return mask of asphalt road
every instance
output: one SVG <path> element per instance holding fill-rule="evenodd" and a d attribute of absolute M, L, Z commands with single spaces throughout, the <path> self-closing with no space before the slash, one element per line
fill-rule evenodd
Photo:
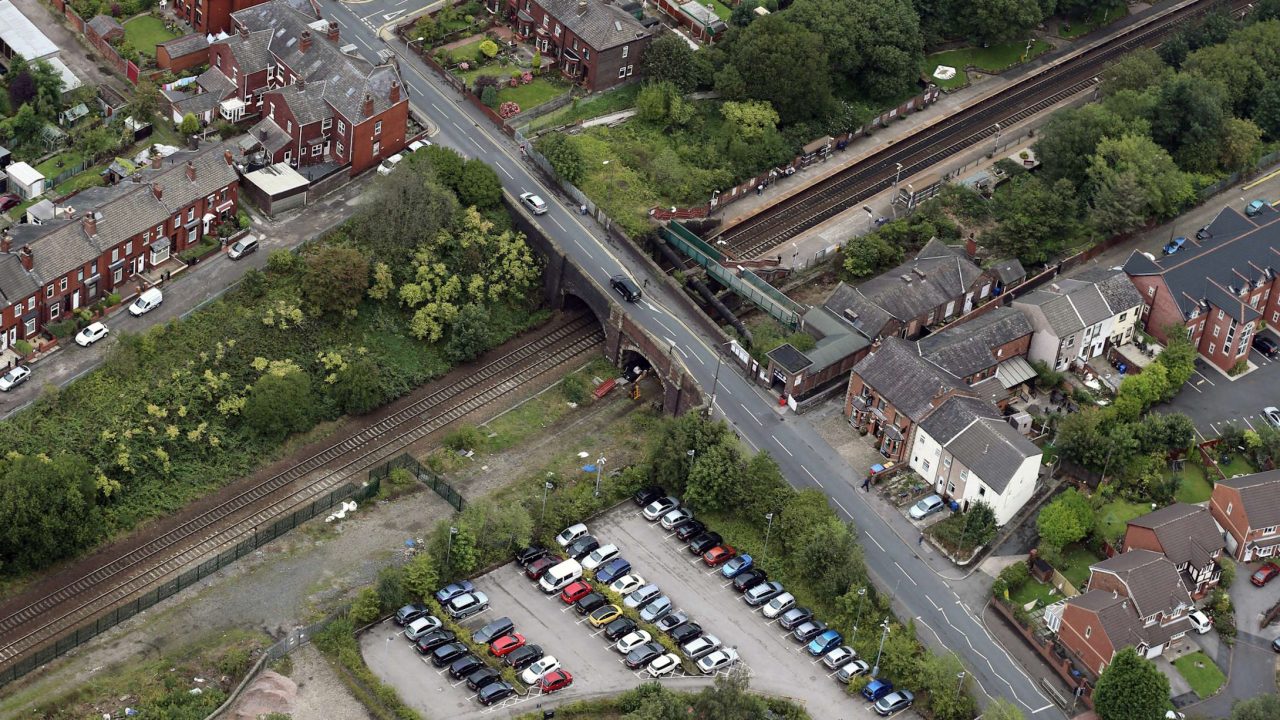
<path fill-rule="evenodd" d="M 1191 418 L 1202 440 L 1217 437 L 1226 425 L 1233 424 L 1243 429 L 1254 429 L 1268 421 L 1262 416 L 1263 407 L 1280 405 L 1280 393 L 1276 390 L 1280 372 L 1280 362 L 1270 360 L 1252 348 L 1247 358 L 1257 367 L 1249 373 L 1232 379 L 1198 361 L 1198 370 L 1173 399 L 1157 408 L 1161 412 L 1181 412 Z M 1276 339 L 1275 331 L 1267 330 L 1267 334 Z"/>
<path fill-rule="evenodd" d="M 903 591 L 895 595 L 896 610 L 905 618 L 915 618 L 923 641 L 937 651 L 958 650 L 987 697 L 1003 696 L 1018 704 L 1030 718 L 1063 718 L 1063 714 L 1038 690 L 1035 683 L 992 637 L 949 585 L 916 557 L 914 541 L 906 542 L 896 536 L 848 482 L 863 475 L 868 468 L 851 468 L 802 418 L 777 414 L 776 401 L 734 372 L 720 372 L 715 414 L 726 419 L 753 448 L 770 451 L 793 486 L 824 488 L 838 510 L 867 534 L 866 563 L 882 590 L 889 593 L 899 584 Z M 644 301 L 624 306 L 633 320 L 658 337 L 671 339 L 692 376 L 705 388 L 711 386 L 716 365 L 715 339 L 702 337 L 692 308 L 643 264 L 624 259 L 620 249 L 613 247 L 599 227 L 588 223 L 539 180 L 518 157 L 518 148 L 458 95 L 432 76 L 431 71 L 396 41 L 384 45 L 373 26 L 383 26 L 382 13 L 402 9 L 388 0 L 348 5 L 325 0 L 323 10 L 337 18 L 344 38 L 356 44 L 367 58 L 376 60 L 376 49 L 390 48 L 397 53 L 411 102 L 440 129 L 432 140 L 492 164 L 509 193 L 536 192 L 549 202 L 550 211 L 536 220 L 575 262 L 605 288 L 609 276 L 624 271 L 639 281 L 648 278 L 650 289 Z"/>

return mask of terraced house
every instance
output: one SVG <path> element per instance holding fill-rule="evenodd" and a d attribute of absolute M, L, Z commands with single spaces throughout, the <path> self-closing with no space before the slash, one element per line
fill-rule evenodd
<path fill-rule="evenodd" d="M 486 7 L 492 14 L 501 12 L 522 39 L 532 43 L 546 61 L 553 62 L 563 76 L 592 92 L 609 88 L 633 78 L 640 69 L 645 50 L 652 39 L 650 33 L 633 15 L 605 0 L 504 0 L 486 0 Z"/>
<path fill-rule="evenodd" d="M 1013 305 L 1027 317 L 1036 331 L 1029 355 L 1031 360 L 1039 360 L 1058 370 L 1065 370 L 1074 363 L 1083 363 L 1102 354 L 1107 347 L 1125 344 L 1131 340 L 1142 313 L 1143 299 L 1123 272 L 1090 269 L 1071 277 L 1060 278 L 1046 288 L 1036 290 L 1014 300 Z"/>

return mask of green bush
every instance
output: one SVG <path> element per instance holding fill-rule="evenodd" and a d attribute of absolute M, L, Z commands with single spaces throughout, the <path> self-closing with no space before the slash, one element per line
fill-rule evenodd
<path fill-rule="evenodd" d="M 74 316 L 65 320 L 53 323 L 46 324 L 46 328 L 50 334 L 59 339 L 64 339 L 76 333 L 79 328 L 78 321 Z"/>
<path fill-rule="evenodd" d="M 377 589 L 373 587 L 366 587 L 361 589 L 350 608 L 347 615 L 355 625 L 365 625 L 375 620 L 379 617 L 381 609 L 380 597 Z"/>
<path fill-rule="evenodd" d="M 121 303 L 122 298 L 120 294 L 112 292 L 107 295 L 107 299 L 106 301 L 108 306 L 115 306 Z"/>
<path fill-rule="evenodd" d="M 587 381 L 579 374 L 576 373 L 565 376 L 561 382 L 561 391 L 566 400 L 578 404 L 582 404 L 586 402 L 590 396 L 590 392 Z"/>
<path fill-rule="evenodd" d="M 219 248 L 221 245 L 221 240 L 217 236 L 207 235 L 202 237 L 198 243 L 178 253 L 179 259 L 188 264 L 195 262 Z"/>
<path fill-rule="evenodd" d="M 19 354 L 24 356 L 31 354 L 34 350 L 34 346 L 28 341 L 24 339 L 19 339 L 14 344 L 14 348 Z"/>
<path fill-rule="evenodd" d="M 243 210 L 237 210 L 237 223 L 240 229 L 248 229 L 251 225 L 251 219 L 247 212 Z"/>
<path fill-rule="evenodd" d="M 474 426 L 467 425 L 458 428 L 447 435 L 444 440 L 445 446 L 452 450 L 461 452 L 478 448 L 483 444 L 485 438 L 479 429 Z"/>
<path fill-rule="evenodd" d="M 276 275 L 287 276 L 291 276 L 300 270 L 302 266 L 302 260 L 294 253 L 285 249 L 278 249 L 270 252 L 268 256 L 267 267 L 268 272 Z"/>

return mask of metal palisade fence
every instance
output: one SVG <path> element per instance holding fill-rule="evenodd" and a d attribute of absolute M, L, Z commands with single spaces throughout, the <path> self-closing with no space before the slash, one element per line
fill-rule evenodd
<path fill-rule="evenodd" d="M 456 510 L 461 511 L 465 504 L 464 498 L 441 477 L 418 462 L 408 454 L 402 454 L 369 471 L 370 485 L 378 485 L 396 469 L 405 469 L 419 481 L 427 485 Z"/>

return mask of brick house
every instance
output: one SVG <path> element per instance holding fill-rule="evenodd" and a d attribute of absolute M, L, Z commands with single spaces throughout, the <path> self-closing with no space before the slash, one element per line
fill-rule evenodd
<path fill-rule="evenodd" d="M 219 221 L 236 216 L 238 179 L 229 148 L 220 144 L 199 151 L 178 153 L 165 160 L 156 156 L 151 165 L 140 169 L 118 185 L 92 188 L 58 202 L 58 215 L 46 223 L 11 226 L 0 238 L 0 296 L 5 304 L 0 311 L 0 349 L 39 334 L 47 323 L 63 320 L 74 310 L 97 302 L 113 292 L 128 297 L 138 290 L 133 276 L 198 242 Z"/>
<path fill-rule="evenodd" d="M 634 16 L 604 0 L 486 0 L 486 7 L 491 14 L 501 13 L 522 40 L 530 42 L 541 54 L 545 63 L 553 63 L 565 78 L 593 92 L 609 88 L 627 81 L 641 65 L 645 50 L 652 39 L 651 34 Z"/>
<path fill-rule="evenodd" d="M 176 73 L 207 63 L 209 58 L 208 50 L 209 44 L 206 35 L 198 33 L 193 33 L 156 44 L 156 62 L 158 67 Z"/>
<path fill-rule="evenodd" d="M 123 38 L 125 34 L 123 26 L 112 16 L 98 14 L 85 24 L 84 32 L 88 40 L 97 48 L 102 49 L 109 46 L 111 42 Z"/>
<path fill-rule="evenodd" d="M 788 342 L 767 353 L 768 363 L 766 377 L 771 387 L 801 401 L 843 381 L 853 366 L 870 351 L 871 342 L 845 320 L 822 307 L 813 307 L 801 317 L 801 329 L 815 338 L 815 347 L 806 351 L 800 351 Z"/>
<path fill-rule="evenodd" d="M 221 32 L 229 32 L 232 27 L 232 13 L 260 4 L 266 0 L 175 0 L 172 10 L 189 24 L 198 33 L 206 35 L 216 35 Z"/>
<path fill-rule="evenodd" d="M 1161 554 L 1142 549 L 1134 549 L 1093 565 L 1086 592 L 1068 599 L 1063 604 L 1059 621 L 1046 618 L 1052 629 L 1056 624 L 1059 641 L 1092 673 L 1100 675 L 1118 651 L 1132 645 L 1142 657 L 1157 658 L 1171 642 L 1185 636 L 1191 625 L 1187 615 L 1193 608 L 1193 603 L 1174 565 Z"/>
<path fill-rule="evenodd" d="M 317 7 L 308 0 L 271 0 L 233 13 L 231 36 L 213 43 L 209 50 L 210 69 L 197 78 L 197 93 L 170 97 L 175 118 L 183 112 L 208 112 L 234 122 L 260 117 L 249 133 L 265 153 L 264 164 L 285 163 L 303 170 L 312 165 L 346 166 L 353 176 L 378 165 L 382 160 L 405 149 L 410 103 L 394 65 L 374 65 L 339 51 L 339 26 L 321 18 Z"/>
<path fill-rule="evenodd" d="M 1280 215 L 1269 207 L 1256 217 L 1248 218 L 1231 208 L 1223 209 L 1209 227 L 1209 236 L 1203 240 L 1190 240 L 1175 253 L 1158 259 L 1134 252 L 1123 266 L 1149 309 L 1145 317 L 1146 331 L 1166 343 L 1166 330 L 1177 326 L 1196 347 L 1200 356 L 1225 372 L 1247 359 L 1253 333 L 1264 323 L 1280 324 L 1280 293 L 1273 291 L 1280 280 L 1276 258 L 1280 248 Z"/>
<path fill-rule="evenodd" d="M 1184 503 L 1176 503 L 1129 521 L 1121 545 L 1121 552 L 1142 549 L 1163 554 L 1175 567 L 1188 591 L 1194 599 L 1201 599 L 1220 582 L 1220 570 L 1215 562 L 1223 548 L 1223 535 L 1216 525 L 1208 508 Z"/>
<path fill-rule="evenodd" d="M 1072 363 L 1085 362 L 1102 354 L 1108 345 L 1123 345 L 1131 340 L 1142 311 L 1143 299 L 1124 273 L 1092 268 L 1072 276 L 1059 278 L 1047 288 L 1038 289 L 1015 299 L 1011 305 L 1026 315 L 1036 332 L 1029 355 L 1032 360 L 1039 360 L 1058 370 L 1066 370 Z"/>
<path fill-rule="evenodd" d="M 1033 340 L 1033 329 L 1025 316 L 1013 309 L 1001 306 L 962 323 L 950 325 L 942 330 L 917 341 L 917 350 L 921 356 L 973 391 L 979 396 L 1003 408 L 1019 388 L 1036 374 L 1026 359 Z"/>
<path fill-rule="evenodd" d="M 1245 562 L 1276 556 L 1280 543 L 1280 469 L 1222 480 L 1215 484 L 1208 508 L 1218 525 L 1226 531 L 1226 550 L 1239 561 Z"/>

